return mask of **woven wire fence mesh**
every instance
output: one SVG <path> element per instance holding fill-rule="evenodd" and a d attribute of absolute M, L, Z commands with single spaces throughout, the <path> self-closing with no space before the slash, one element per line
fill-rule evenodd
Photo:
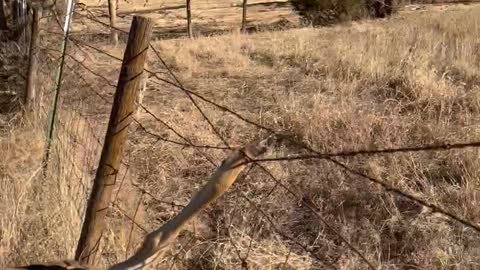
<path fill-rule="evenodd" d="M 116 174 L 117 183 L 107 219 L 107 227 L 96 256 L 98 264 L 105 266 L 125 259 L 133 253 L 147 232 L 157 228 L 181 211 L 231 149 L 242 145 L 254 138 L 275 132 L 283 141 L 269 158 L 250 163 L 230 192 L 215 202 L 182 231 L 172 248 L 156 263 L 159 269 L 325 269 L 346 267 L 358 269 L 371 269 L 382 263 L 388 249 L 382 241 L 387 241 L 390 248 L 400 241 L 399 236 L 426 241 L 435 229 L 419 230 L 434 218 L 432 212 L 445 216 L 453 234 L 458 234 L 461 240 L 474 246 L 480 230 L 474 221 L 455 211 L 459 208 L 436 198 L 436 192 L 428 192 L 429 188 L 444 192 L 444 187 L 416 187 L 414 182 L 402 183 L 385 172 L 375 170 L 375 164 L 370 163 L 369 156 L 383 155 L 383 162 L 392 164 L 412 161 L 413 167 L 418 156 L 441 159 L 443 154 L 432 151 L 461 151 L 465 155 L 475 155 L 477 150 L 451 150 L 457 148 L 478 147 L 478 142 L 442 143 L 392 149 L 362 150 L 314 151 L 311 146 L 301 143 L 285 129 L 271 127 L 265 119 L 237 106 L 235 110 L 225 107 L 221 97 L 198 90 L 191 90 L 169 61 L 163 57 L 160 45 L 153 43 L 150 49 L 146 71 L 148 75 L 143 98 L 130 126 L 127 145 L 121 168 Z M 124 43 L 114 48 L 108 44 L 109 28 L 107 22 L 87 13 L 78 12 L 74 15 L 64 63 L 65 67 L 57 105 L 50 160 L 47 173 L 58 182 L 58 192 L 66 193 L 61 197 L 72 198 L 70 209 L 77 211 L 76 220 L 63 220 L 78 233 L 101 150 L 123 54 Z M 42 56 L 45 84 L 43 103 L 46 124 L 51 118 L 51 107 L 57 90 L 54 75 L 62 61 L 60 50 L 63 32 L 54 22 L 47 28 L 43 28 Z M 399 217 L 403 220 L 385 220 L 385 216 Z M 117 29 L 121 34 L 125 40 L 125 30 Z M 407 247 L 396 246 L 397 251 Z"/>

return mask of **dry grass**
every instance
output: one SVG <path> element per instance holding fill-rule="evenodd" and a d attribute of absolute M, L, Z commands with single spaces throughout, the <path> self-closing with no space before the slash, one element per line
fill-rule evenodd
<path fill-rule="evenodd" d="M 189 87 L 251 119 L 292 135 L 321 151 L 380 148 L 443 142 L 479 140 L 479 97 L 479 11 L 477 7 L 469 10 L 425 13 L 379 22 L 362 22 L 325 29 L 308 29 L 243 36 L 236 34 L 224 37 L 199 39 L 193 42 L 177 41 L 159 43 L 162 52 Z M 419 206 L 384 193 L 381 189 L 354 176 L 346 175 L 338 168 L 324 162 L 297 162 L 270 165 L 271 170 L 283 181 L 291 184 L 296 192 L 320 205 L 320 212 L 372 261 L 389 269 L 416 267 L 424 269 L 473 268 L 479 265 L 477 235 L 451 222 L 424 211 Z M 478 154 L 475 150 L 348 159 L 349 164 L 373 176 L 381 178 L 411 193 L 416 194 L 477 222 L 480 218 L 476 205 L 480 184 L 477 179 L 479 173 Z M 282 230 L 301 241 L 323 256 L 335 260 L 340 268 L 357 269 L 365 266 L 306 209 L 297 206 L 298 202 L 280 189 L 261 203 L 275 219 Z M 194 184 L 208 173 L 208 163 L 192 151 L 173 152 L 175 148 L 161 145 L 138 153 L 139 164 L 150 164 L 151 172 L 142 169 L 146 183 L 163 199 L 185 198 L 198 187 Z M 152 85 L 152 90 L 146 97 L 147 104 L 186 135 L 202 143 L 220 143 L 200 116 L 180 92 Z M 201 219 L 210 224 L 210 233 L 221 239 L 224 235 L 222 211 L 234 216 L 237 230 L 249 233 L 256 219 L 254 210 L 237 196 L 236 190 L 210 210 L 215 213 Z M 244 123 L 201 103 L 222 134 L 234 145 L 244 143 L 258 131 Z M 239 184 L 238 191 L 253 195 L 266 193 L 274 184 L 257 170 L 250 179 Z M 279 239 L 271 231 L 254 236 L 256 240 Z M 238 264 L 223 264 L 226 269 L 239 268 Z M 194 171 L 191 166 L 192 162 L 203 164 Z M 294 244 L 290 245 L 297 254 L 303 254 Z M 298 269 L 309 268 L 306 264 L 293 266 Z M 152 211 L 149 221 L 159 214 Z M 295 149 L 285 149 L 285 153 L 294 153 Z M 249 266 L 261 265 L 252 260 Z M 222 254 L 229 258 L 237 254 Z"/>
<path fill-rule="evenodd" d="M 380 148 L 443 142 L 480 140 L 480 54 L 480 7 L 474 7 L 407 15 L 386 21 L 368 21 L 322 29 L 301 29 L 282 32 L 269 32 L 246 36 L 235 33 L 221 37 L 201 38 L 191 41 L 181 40 L 163 41 L 156 45 L 187 86 L 215 101 L 225 105 L 251 119 L 293 136 L 320 151 Z M 322 216 L 375 264 L 385 269 L 477 269 L 480 263 L 478 234 L 406 200 L 386 193 L 380 188 L 358 177 L 346 174 L 339 168 L 324 161 L 285 162 L 266 165 L 274 174 L 303 198 L 316 203 Z M 192 269 L 241 269 L 239 254 L 251 269 L 322 269 L 321 263 L 290 241 L 281 237 L 239 194 L 245 194 L 273 218 L 276 227 L 283 233 L 310 247 L 314 253 L 342 269 L 366 269 L 365 265 L 306 208 L 280 188 L 264 199 L 274 183 L 256 167 L 246 179 L 241 179 L 228 194 L 210 207 L 182 235 L 170 254 L 178 254 L 177 258 L 167 257 L 157 268 Z M 78 229 L 78 214 L 74 211 L 80 202 L 70 203 L 68 193 L 49 187 L 69 181 L 45 179 L 40 186 L 30 178 L 40 157 L 22 152 L 35 147 L 41 148 L 40 139 L 31 140 L 32 130 L 18 127 L 5 138 L 1 148 L 8 158 L 0 162 L 1 188 L 8 191 L 1 194 L 2 224 L 1 249 L 7 262 L 22 263 L 32 259 L 41 260 L 71 256 Z M 403 154 L 345 159 L 349 165 L 450 210 L 476 223 L 480 223 L 480 212 L 478 207 L 480 166 L 476 149 L 436 153 Z M 162 200 L 185 204 L 214 168 L 197 151 L 159 142 L 137 130 L 131 136 L 128 152 L 130 168 L 129 176 Z M 177 90 L 150 82 L 144 101 L 153 112 L 198 144 L 222 144 L 185 96 Z M 233 145 L 241 145 L 261 133 L 256 128 L 200 102 L 223 136 Z M 111 215 L 106 251 L 102 255 L 102 265 L 123 259 L 130 227 L 121 215 Z M 149 230 L 173 216 L 178 210 L 144 195 L 138 222 Z M 180 140 L 144 112 L 140 119 L 147 127 L 173 139 Z M 119 201 L 132 216 L 138 197 L 130 186 Z M 108 61 L 99 56 L 96 63 L 112 81 L 117 73 L 104 71 Z M 226 155 L 220 151 L 210 150 L 205 152 L 218 163 Z M 281 155 L 294 153 L 299 150 L 287 145 L 272 154 Z M 149 67 L 157 71 L 161 66 L 151 53 Z M 137 244 L 141 233 L 135 230 L 133 243 Z M 23 170 L 12 165 L 21 162 Z"/>

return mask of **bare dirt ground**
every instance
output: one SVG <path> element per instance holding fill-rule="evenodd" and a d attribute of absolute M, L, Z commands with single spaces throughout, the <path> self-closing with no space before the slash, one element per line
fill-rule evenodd
<path fill-rule="evenodd" d="M 118 27 L 127 31 L 129 27 L 133 14 L 140 14 L 151 18 L 155 21 L 156 27 L 155 32 L 157 37 L 180 37 L 185 36 L 186 20 L 186 12 L 184 7 L 185 3 L 180 1 L 148 1 L 147 3 L 139 2 L 126 2 L 120 1 L 118 12 L 120 18 Z M 242 12 L 241 2 L 235 1 L 192 1 L 192 19 L 194 26 L 194 33 L 197 35 L 204 35 L 226 31 L 240 28 Z M 298 25 L 298 18 L 292 11 L 290 4 L 285 1 L 276 1 L 269 0 L 265 1 L 249 1 L 248 16 L 248 25 L 251 27 L 257 27 L 282 24 L 288 27 Z M 92 13 L 97 15 L 103 22 L 108 23 L 108 13 L 104 13 L 109 9 L 104 5 L 100 5 L 95 1 L 81 1 Z M 85 22 L 86 26 L 82 27 L 82 31 L 90 29 L 94 32 L 98 33 L 98 24 L 92 24 L 92 22 Z"/>
<path fill-rule="evenodd" d="M 480 55 L 480 6 L 457 5 L 446 8 L 436 6 L 424 11 L 406 11 L 388 20 L 364 21 L 317 29 L 310 28 L 242 35 L 237 33 L 194 39 L 159 40 L 153 43 L 186 87 L 253 120 L 290 136 L 322 152 L 422 145 L 430 143 L 480 141 Z M 476 232 L 414 203 L 392 194 L 358 176 L 352 175 L 325 161 L 269 162 L 266 167 L 301 198 L 292 197 L 283 188 L 274 188 L 276 184 L 256 167 L 247 177 L 237 182 L 231 191 L 208 209 L 180 235 L 179 241 L 159 264 L 157 269 L 241 269 L 244 257 L 249 269 L 330 269 L 323 264 L 333 264 L 339 269 L 367 269 L 366 265 L 300 201 L 309 200 L 318 205 L 321 216 L 364 254 L 369 261 L 383 269 L 476 269 L 480 266 L 479 236 Z M 2 230 L 0 252 L 5 259 L 2 263 L 18 263 L 72 257 L 80 219 L 77 209 L 85 200 L 62 186 L 68 186 L 69 174 L 33 181 L 31 177 L 40 157 L 26 153 L 32 148 L 41 153 L 42 143 L 37 127 L 28 125 L 13 130 L 0 143 L 6 158 L 0 161 L 1 188 L 6 191 L 0 197 Z M 118 200 L 119 207 L 132 217 L 140 204 L 135 220 L 149 232 L 178 212 L 179 207 L 165 202 L 184 205 L 215 167 L 205 159 L 204 154 L 218 164 L 227 154 L 222 150 L 197 150 L 162 142 L 133 126 L 125 159 L 129 166 L 126 181 Z M 478 149 L 467 149 L 444 152 L 386 155 L 341 159 L 349 166 L 449 210 L 476 224 L 480 222 L 478 203 L 480 193 Z M 85 58 L 83 64 L 102 77 L 94 75 L 76 64 L 65 79 L 66 101 L 79 97 L 89 97 L 81 105 L 82 112 L 94 115 L 98 130 L 105 122 L 110 106 L 87 90 L 87 84 L 104 97 L 111 98 L 118 75 L 120 61 L 85 46 L 71 44 L 71 55 Z M 223 145 L 184 93 L 150 76 L 144 101 L 152 113 L 197 144 Z M 100 265 L 108 265 L 132 253 L 144 233 L 135 228 L 130 242 L 130 222 L 117 210 L 111 210 L 104 248 L 99 256 Z M 263 133 L 258 129 L 199 100 L 200 105 L 224 138 L 233 146 L 241 145 Z M 118 57 L 122 56 L 124 43 L 113 49 L 105 40 L 107 29 L 104 38 L 74 33 L 73 38 Z M 142 112 L 138 119 L 148 130 L 172 140 L 182 140 L 146 112 Z M 148 68 L 167 78 L 164 68 L 154 54 L 149 52 Z M 246 195 L 274 220 L 273 225 L 241 197 Z M 295 154 L 299 149 L 286 145 L 269 155 Z M 309 253 L 281 234 L 289 236 L 309 248 Z M 135 183 L 153 195 L 140 194 Z M 76 70 L 87 78 L 86 84 L 72 70 Z M 87 23 L 91 33 L 103 31 Z M 77 103 L 72 102 L 68 108 L 76 110 Z M 78 20 L 73 27 L 85 27 Z M 128 28 L 126 17 L 122 26 Z"/>

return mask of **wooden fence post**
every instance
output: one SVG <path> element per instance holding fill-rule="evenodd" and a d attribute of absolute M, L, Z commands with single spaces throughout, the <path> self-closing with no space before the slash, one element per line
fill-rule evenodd
<path fill-rule="evenodd" d="M 39 28 L 39 24 L 40 16 L 38 7 L 33 7 L 33 13 L 31 31 L 31 36 L 29 52 L 29 62 L 27 83 L 25 97 L 24 101 L 24 105 L 27 109 L 31 109 L 31 108 L 35 101 L 36 97 L 36 82 L 38 66 L 38 60 Z"/>
<path fill-rule="evenodd" d="M 76 252 L 75 259 L 85 264 L 92 265 L 94 256 L 99 246 L 105 223 L 105 216 L 110 204 L 111 196 L 115 183 L 116 175 L 119 169 L 121 161 L 128 128 L 134 110 L 135 100 L 140 84 L 153 27 L 153 21 L 148 18 L 138 16 L 134 16 L 130 30 L 127 47 L 125 51 L 121 70 L 111 112 L 107 131 L 99 165 L 94 181 L 92 190 L 87 207 L 86 214 Z"/>
<path fill-rule="evenodd" d="M 186 4 L 187 20 L 187 30 L 188 36 L 189 38 L 193 38 L 192 25 L 191 7 L 191 0 L 186 0 Z"/>
<path fill-rule="evenodd" d="M 246 26 L 247 10 L 247 0 L 243 0 L 242 11 L 242 18 L 241 31 L 243 34 L 246 30 Z"/>
<path fill-rule="evenodd" d="M 110 34 L 111 41 L 114 46 L 117 46 L 118 44 L 118 33 L 114 28 L 116 27 L 117 23 L 117 0 L 108 0 L 109 15 L 111 30 L 111 36 Z"/>

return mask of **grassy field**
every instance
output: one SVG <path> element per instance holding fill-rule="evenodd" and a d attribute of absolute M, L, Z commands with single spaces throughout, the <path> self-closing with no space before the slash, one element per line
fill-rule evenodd
<path fill-rule="evenodd" d="M 471 5 L 404 13 L 388 20 L 365 21 L 318 29 L 309 28 L 243 35 L 234 32 L 225 36 L 157 41 L 154 45 L 187 87 L 253 120 L 290 136 L 321 152 L 413 146 L 434 143 L 479 141 L 480 135 L 480 6 Z M 476 269 L 480 267 L 480 234 L 451 220 L 385 190 L 326 161 L 297 161 L 264 164 L 270 171 L 303 199 L 315 203 L 321 216 L 364 254 L 369 261 L 383 269 Z M 366 265 L 300 201 L 281 188 L 266 196 L 275 185 L 260 169 L 254 167 L 248 177 L 236 183 L 232 190 L 200 215 L 183 233 L 164 261 L 159 261 L 158 269 L 241 269 L 241 258 L 245 258 L 249 269 L 330 269 L 322 263 L 334 264 L 338 269 L 367 269 Z M 33 121 L 14 127 L 0 137 L 0 191 L 0 264 L 16 264 L 72 257 L 80 225 L 80 208 L 86 202 L 79 196 L 73 195 L 66 169 L 40 180 L 35 174 L 41 158 L 43 143 L 37 122 Z M 480 224 L 480 165 L 476 148 L 438 152 L 382 155 L 341 159 L 349 166 L 444 208 L 476 224 Z M 184 205 L 215 168 L 202 156 L 206 155 L 218 163 L 227 155 L 224 151 L 191 149 L 157 141 L 140 130 L 133 129 L 129 137 L 127 179 L 137 183 L 161 200 Z M 148 84 L 144 102 L 152 112 L 197 144 L 223 145 L 183 93 L 167 85 L 157 84 L 152 77 Z M 179 210 L 143 194 L 127 181 L 117 203 L 131 216 L 141 201 L 136 220 L 148 231 L 163 223 Z M 133 230 L 133 241 L 129 244 L 130 223 L 117 211 L 111 211 L 100 264 L 108 265 L 132 253 L 142 236 L 141 230 Z M 200 105 L 231 146 L 241 145 L 264 133 L 229 114 L 199 101 Z M 91 50 L 92 58 L 84 63 L 113 82 L 117 79 L 119 63 Z M 144 111 L 137 119 L 148 129 L 174 140 L 181 140 Z M 74 74 L 70 73 L 64 90 L 71 93 L 87 91 Z M 114 91 L 97 78 L 89 77 L 101 95 L 109 96 Z M 247 196 L 273 218 L 276 229 L 242 197 Z M 298 153 L 298 149 L 290 145 L 285 145 L 270 153 L 270 157 Z M 160 72 L 163 68 L 154 54 L 150 53 L 148 68 Z M 89 109 L 106 116 L 109 111 L 108 106 L 91 102 Z M 310 249 L 321 262 L 281 235 L 290 236 Z M 118 56 L 122 55 L 122 45 L 115 49 L 100 43 L 94 45 Z"/>

